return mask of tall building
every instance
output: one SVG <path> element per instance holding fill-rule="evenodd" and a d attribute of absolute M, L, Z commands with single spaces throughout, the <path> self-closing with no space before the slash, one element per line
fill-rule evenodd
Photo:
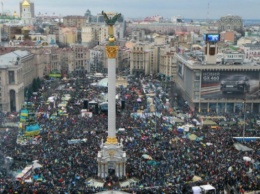
<path fill-rule="evenodd" d="M 30 3 L 30 7 L 31 17 L 34 18 L 35 18 L 35 7 L 34 2 L 30 1 L 32 0 L 26 0 Z M 22 17 L 23 7 L 22 5 L 25 0 L 24 0 L 19 3 L 20 13 L 20 17 Z"/>
<path fill-rule="evenodd" d="M 224 31 L 229 31 L 231 30 L 236 31 L 240 33 L 242 33 L 244 29 L 243 28 L 243 21 L 241 17 L 240 16 L 228 15 L 229 16 L 224 16 L 219 19 L 218 24 L 218 28 L 219 32 Z"/>

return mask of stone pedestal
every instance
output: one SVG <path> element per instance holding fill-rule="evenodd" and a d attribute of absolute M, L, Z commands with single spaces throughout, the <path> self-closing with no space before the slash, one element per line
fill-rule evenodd
<path fill-rule="evenodd" d="M 109 174 L 109 169 L 114 170 L 115 170 L 115 175 L 120 178 L 125 176 L 126 174 L 125 169 L 124 167 L 127 159 L 126 158 L 126 154 L 124 150 L 123 152 L 123 147 L 121 143 L 117 143 L 119 144 L 105 144 L 101 145 L 101 151 L 98 152 L 98 158 L 97 156 L 98 166 L 98 177 L 102 178 L 106 178 Z"/>

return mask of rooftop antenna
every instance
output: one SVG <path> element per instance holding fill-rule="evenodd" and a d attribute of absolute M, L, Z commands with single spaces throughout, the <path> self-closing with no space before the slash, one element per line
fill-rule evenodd
<path fill-rule="evenodd" d="M 2 12 L 2 16 L 4 13 L 4 5 L 2 0 L 1 2 Z"/>
<path fill-rule="evenodd" d="M 207 22 L 209 22 L 209 18 L 210 6 L 210 0 L 208 0 L 207 11 L 207 19 L 206 17 Z"/>

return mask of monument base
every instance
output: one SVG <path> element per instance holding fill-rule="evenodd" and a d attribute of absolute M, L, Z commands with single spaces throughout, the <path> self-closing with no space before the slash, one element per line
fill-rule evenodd
<path fill-rule="evenodd" d="M 102 178 L 106 178 L 106 177 L 115 175 L 119 178 L 125 177 L 126 173 L 126 153 L 127 152 L 123 151 L 123 147 L 122 143 L 117 143 L 113 144 L 112 145 L 110 141 L 107 143 L 102 143 L 101 148 L 101 149 L 98 153 L 97 161 L 98 163 L 98 177 Z"/>

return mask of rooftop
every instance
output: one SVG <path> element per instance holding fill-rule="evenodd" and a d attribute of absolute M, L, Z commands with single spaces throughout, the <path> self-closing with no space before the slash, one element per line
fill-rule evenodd
<path fill-rule="evenodd" d="M 16 63 L 18 58 L 21 58 L 26 56 L 30 54 L 31 54 L 31 53 L 27 51 L 17 50 L 12 52 L 11 52 L 0 56 L 0 67 L 4 67 L 16 65 L 14 64 Z"/>
<path fill-rule="evenodd" d="M 178 60 L 185 64 L 188 68 L 192 69 L 205 70 L 210 70 L 212 71 L 217 70 L 215 71 L 222 70 L 228 70 L 226 69 L 233 71 L 231 70 L 244 71 L 251 71 L 260 70 L 260 65 L 256 63 L 252 62 L 245 62 L 242 64 L 223 64 L 219 63 L 213 64 L 206 64 L 204 59 L 205 59 L 204 53 L 199 51 L 193 52 L 189 51 L 182 54 L 179 54 L 181 53 L 176 54 Z"/>

